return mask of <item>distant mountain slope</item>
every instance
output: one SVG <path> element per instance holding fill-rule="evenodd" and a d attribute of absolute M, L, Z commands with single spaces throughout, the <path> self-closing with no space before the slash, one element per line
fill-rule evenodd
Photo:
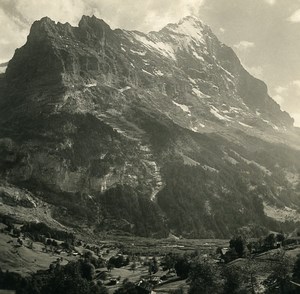
<path fill-rule="evenodd" d="M 46 17 L 33 24 L 26 44 L 16 52 L 0 82 L 0 162 L 4 204 L 0 209 L 3 214 L 14 193 L 20 189 L 37 199 L 37 221 L 43 205 L 52 217 L 65 225 L 91 228 L 96 231 L 115 230 L 149 236 L 166 236 L 170 232 L 189 237 L 229 237 L 234 230 L 244 226 L 256 235 L 266 228 L 277 229 L 283 226 L 288 227 L 300 219 L 299 209 L 300 139 L 293 126 L 293 119 L 268 95 L 266 85 L 253 77 L 244 69 L 232 49 L 219 42 L 208 26 L 193 17 L 186 17 L 177 24 L 169 24 L 160 31 L 147 34 L 134 31 L 112 30 L 105 22 L 94 17 L 83 16 L 78 27 L 54 22 Z"/>

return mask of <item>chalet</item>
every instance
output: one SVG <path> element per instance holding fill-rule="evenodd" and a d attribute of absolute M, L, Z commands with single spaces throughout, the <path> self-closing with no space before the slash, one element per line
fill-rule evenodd
<path fill-rule="evenodd" d="M 148 281 L 150 283 L 153 285 L 156 285 L 162 283 L 161 277 L 159 276 L 155 276 L 151 275 Z"/>
<path fill-rule="evenodd" d="M 96 270 L 96 279 L 98 279 L 105 280 L 107 276 L 107 271 Z"/>
<path fill-rule="evenodd" d="M 227 257 L 226 255 L 230 250 L 230 249 L 226 247 L 224 248 L 218 248 L 217 253 L 219 254 L 218 261 L 219 262 L 223 262 L 227 261 Z"/>
<path fill-rule="evenodd" d="M 225 255 L 229 250 L 229 248 L 225 247 L 226 248 L 222 248 L 221 251 L 221 255 L 224 256 L 225 256 Z"/>
<path fill-rule="evenodd" d="M 119 280 L 114 278 L 111 278 L 107 284 L 108 286 L 117 285 L 119 282 Z"/>

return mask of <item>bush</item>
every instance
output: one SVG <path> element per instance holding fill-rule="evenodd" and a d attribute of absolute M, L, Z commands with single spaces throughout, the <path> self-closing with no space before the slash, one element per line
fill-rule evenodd
<path fill-rule="evenodd" d="M 71 262 L 64 266 L 50 266 L 51 270 L 40 271 L 27 278 L 23 278 L 19 274 L 7 272 L 2 272 L 0 268 L 0 289 L 15 290 L 19 294 L 66 294 L 64 293 L 73 294 L 106 294 L 108 293 L 106 288 L 100 285 L 95 285 L 91 280 L 94 274 L 94 269 L 93 265 L 85 261 L 81 260 L 77 262 Z"/>
<path fill-rule="evenodd" d="M 120 256 L 114 256 L 109 259 L 108 264 L 116 268 L 119 268 L 125 266 L 129 264 L 129 259 L 124 259 L 124 256 L 122 255 L 118 255 Z"/>
<path fill-rule="evenodd" d="M 177 276 L 183 279 L 186 279 L 188 276 L 190 272 L 191 266 L 189 262 L 186 257 L 179 257 L 174 266 Z"/>

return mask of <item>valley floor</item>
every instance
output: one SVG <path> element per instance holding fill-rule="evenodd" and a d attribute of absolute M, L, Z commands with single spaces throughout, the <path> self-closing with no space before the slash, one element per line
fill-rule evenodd
<path fill-rule="evenodd" d="M 246 275 L 253 275 L 256 281 L 255 285 L 256 293 L 265 293 L 268 286 L 265 282 L 280 262 L 283 255 L 290 261 L 288 271 L 292 272 L 292 264 L 300 253 L 300 245 L 289 246 L 271 250 L 260 254 L 256 254 L 242 258 L 238 258 L 224 265 L 218 255 L 217 248 L 227 248 L 229 240 L 216 240 L 212 239 L 196 240 L 179 239 L 172 235 L 169 239 L 156 239 L 122 236 L 106 235 L 106 237 L 98 240 L 94 237 L 88 237 L 90 242 L 82 241 L 71 249 L 67 250 L 62 249 L 62 241 L 52 239 L 57 245 L 45 245 L 45 243 L 34 241 L 22 233 L 17 238 L 13 233 L 6 230 L 6 225 L 1 224 L 0 241 L 0 267 L 2 271 L 14 272 L 26 277 L 37 272 L 44 272 L 51 269 L 51 265 L 58 265 L 62 266 L 85 259 L 88 251 L 94 259 L 102 260 L 101 266 L 96 267 L 93 276 L 93 283 L 102 285 L 112 294 L 129 282 L 138 285 L 142 282 L 150 283 L 154 293 L 173 293 L 179 289 L 183 293 L 187 293 L 191 282 L 185 278 L 179 277 L 174 269 L 169 270 L 163 267 L 164 259 L 167 255 L 179 256 L 192 256 L 196 254 L 199 260 L 207 261 L 215 267 L 220 269 L 225 267 L 231 270 L 241 271 Z M 120 258 L 123 263 L 119 266 L 107 266 L 113 258 Z M 158 266 L 154 273 L 149 272 L 149 266 L 155 261 Z"/>

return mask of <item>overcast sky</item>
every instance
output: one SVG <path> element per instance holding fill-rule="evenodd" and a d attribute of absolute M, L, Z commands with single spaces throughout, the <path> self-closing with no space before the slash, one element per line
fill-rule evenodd
<path fill-rule="evenodd" d="M 64 22 L 69 22 L 73 25 L 77 25 L 82 15 L 94 15 L 105 20 L 112 28 L 120 28 L 140 30 L 146 32 L 159 29 L 171 22 L 176 22 L 182 17 L 192 14 L 197 16 L 209 25 L 222 42 L 232 47 L 240 58 L 244 66 L 255 76 L 263 80 L 267 83 L 270 95 L 280 104 L 282 109 L 287 111 L 296 119 L 296 124 L 300 127 L 300 0 L 0 0 L 0 63 L 9 60 L 12 56 L 16 48 L 22 46 L 26 41 L 30 26 L 33 21 L 47 15 L 54 20 Z"/>

